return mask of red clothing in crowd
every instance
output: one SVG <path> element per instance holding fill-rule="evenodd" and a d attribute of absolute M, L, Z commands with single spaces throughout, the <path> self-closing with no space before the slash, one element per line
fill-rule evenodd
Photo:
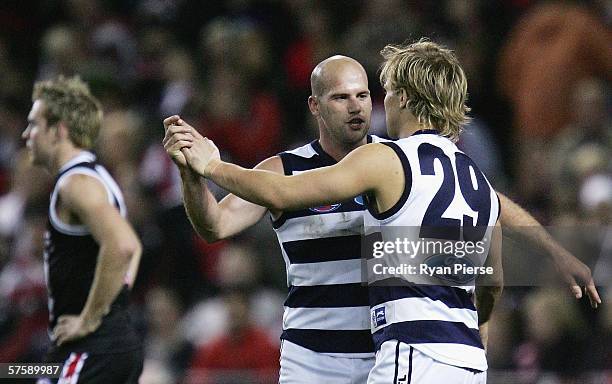
<path fill-rule="evenodd" d="M 584 6 L 561 3 L 548 3 L 533 7 L 516 25 L 510 34 L 500 58 L 500 79 L 502 90 L 511 101 L 514 107 L 515 117 L 515 126 L 522 138 L 538 138 L 543 139 L 553 137 L 567 125 L 571 116 L 573 90 L 578 81 L 591 76 L 612 80 L 612 33 L 606 25 Z"/>
<path fill-rule="evenodd" d="M 249 372 L 255 376 L 262 377 L 276 377 L 280 368 L 279 362 L 280 354 L 279 347 L 270 341 L 270 337 L 263 331 L 254 326 L 249 326 L 241 331 L 240 335 L 224 335 L 208 344 L 197 349 L 192 360 L 191 369 L 200 371 L 199 377 L 203 378 L 216 374 L 221 374 L 225 371 L 232 372 Z"/>

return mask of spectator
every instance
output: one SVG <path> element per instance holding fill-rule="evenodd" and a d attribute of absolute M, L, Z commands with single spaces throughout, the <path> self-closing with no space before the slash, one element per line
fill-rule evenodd
<path fill-rule="evenodd" d="M 267 333 L 253 324 L 249 317 L 249 298 L 245 291 L 237 289 L 231 289 L 224 294 L 224 298 L 228 311 L 228 330 L 224 335 L 197 349 L 192 360 L 190 378 L 187 382 L 210 383 L 230 382 L 235 383 L 272 383 L 277 382 L 278 376 L 280 352 L 276 344 L 271 341 Z"/>
<path fill-rule="evenodd" d="M 553 138 L 568 124 L 574 107 L 573 100 L 569 97 L 578 81 L 589 76 L 600 76 L 612 81 L 612 33 L 597 15 L 593 14 L 586 5 L 563 1 L 550 1 L 534 6 L 520 19 L 511 32 L 500 56 L 499 77 L 501 89 L 513 105 L 515 113 L 515 125 L 521 144 Z"/>

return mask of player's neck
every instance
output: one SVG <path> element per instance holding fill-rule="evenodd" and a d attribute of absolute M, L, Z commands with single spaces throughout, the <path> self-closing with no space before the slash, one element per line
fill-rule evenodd
<path fill-rule="evenodd" d="M 406 121 L 402 126 L 399 131 L 398 138 L 404 138 L 408 137 L 412 135 L 416 132 L 422 130 L 430 130 L 434 128 L 432 127 L 418 123 L 418 121 L 414 120 L 409 120 L 411 121 Z"/>
<path fill-rule="evenodd" d="M 367 143 L 367 136 L 357 143 L 352 145 L 348 144 L 343 145 L 343 144 L 335 142 L 335 141 L 326 135 L 321 135 L 319 141 L 320 144 L 323 150 L 335 160 L 339 162 L 341 160 L 350 152 L 358 147 Z"/>
<path fill-rule="evenodd" d="M 71 160 L 77 156 L 83 151 L 83 149 L 67 144 L 62 144 L 58 150 L 55 159 L 51 162 L 49 171 L 52 175 L 57 174 L 62 167 Z"/>

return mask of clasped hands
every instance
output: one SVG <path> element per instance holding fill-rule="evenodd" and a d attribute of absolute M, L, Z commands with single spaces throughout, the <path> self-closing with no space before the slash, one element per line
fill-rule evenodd
<path fill-rule="evenodd" d="M 177 115 L 173 115 L 163 120 L 165 135 L 163 141 L 164 148 L 168 154 L 179 167 L 189 168 L 203 177 L 208 177 L 220 162 L 220 157 L 219 150 L 213 142 L 200 134 L 197 130 L 187 123 Z"/>

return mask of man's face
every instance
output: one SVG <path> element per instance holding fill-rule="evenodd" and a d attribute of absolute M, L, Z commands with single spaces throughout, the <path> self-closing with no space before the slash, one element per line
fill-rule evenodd
<path fill-rule="evenodd" d="M 26 140 L 26 144 L 32 163 L 36 165 L 45 165 L 50 159 L 53 146 L 57 141 L 56 129 L 53 127 L 48 127 L 46 117 L 44 117 L 44 103 L 40 100 L 36 100 L 33 104 L 28 116 L 28 125 L 22 134 L 22 138 Z"/>
<path fill-rule="evenodd" d="M 327 86 L 324 93 L 316 98 L 318 105 L 318 117 L 324 128 L 337 143 L 344 145 L 355 145 L 365 137 L 370 126 L 372 106 L 367 76 L 361 67 L 350 64 L 343 64 L 327 76 Z"/>
<path fill-rule="evenodd" d="M 384 104 L 386 120 L 387 134 L 392 138 L 397 138 L 399 133 L 400 123 L 400 118 L 399 114 L 400 108 L 400 99 L 398 90 L 394 89 L 387 79 L 383 87 L 385 91 L 385 95 Z"/>

